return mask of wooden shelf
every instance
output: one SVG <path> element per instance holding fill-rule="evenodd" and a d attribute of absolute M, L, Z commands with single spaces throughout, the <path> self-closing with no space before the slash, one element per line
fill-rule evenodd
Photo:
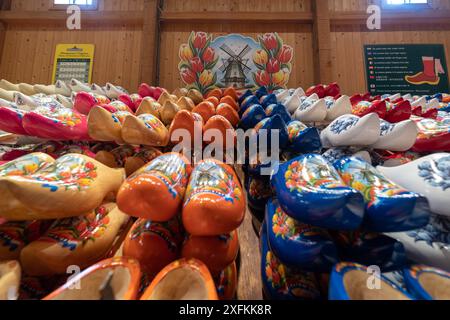
<path fill-rule="evenodd" d="M 428 10 L 414 11 L 404 11 L 382 10 L 381 15 L 381 25 L 427 25 L 446 24 L 450 24 L 450 10 L 436 10 L 426 9 Z M 331 25 L 354 25 L 356 24 L 365 25 L 370 15 L 365 12 L 331 12 L 330 15 Z"/>
<path fill-rule="evenodd" d="M 65 22 L 69 16 L 65 11 L 44 11 L 40 12 L 24 11 L 0 11 L 0 21 L 9 24 L 20 24 L 29 23 L 34 24 L 57 23 L 65 23 Z M 99 24 L 143 24 L 143 12 L 139 11 L 122 12 L 104 11 L 81 11 L 81 23 L 90 25 L 94 24 L 98 25 Z"/>
<path fill-rule="evenodd" d="M 286 23 L 309 24 L 313 23 L 313 17 L 311 13 L 307 12 L 278 12 L 274 13 L 268 12 L 161 12 L 161 22 L 180 23 L 239 23 L 253 23 L 257 22 L 266 23 Z"/>

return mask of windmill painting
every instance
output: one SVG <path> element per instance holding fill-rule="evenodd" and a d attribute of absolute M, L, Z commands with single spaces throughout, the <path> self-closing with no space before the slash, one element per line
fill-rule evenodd
<path fill-rule="evenodd" d="M 205 94 L 215 88 L 223 88 L 232 87 L 238 90 L 251 89 L 264 86 L 270 91 L 286 88 L 292 68 L 293 48 L 285 44 L 277 33 L 268 33 L 260 35 L 256 39 L 239 34 L 230 34 L 214 38 L 212 34 L 192 31 L 187 43 L 181 44 L 179 53 L 180 61 L 178 67 L 180 74 L 180 80 L 185 83 L 188 89 L 196 89 Z"/>

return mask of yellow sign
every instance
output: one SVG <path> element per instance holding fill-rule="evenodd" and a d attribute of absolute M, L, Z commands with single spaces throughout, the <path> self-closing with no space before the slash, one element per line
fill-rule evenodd
<path fill-rule="evenodd" d="M 93 66 L 94 52 L 95 48 L 93 44 L 58 44 L 56 48 L 54 63 L 53 78 L 53 83 L 59 80 L 67 82 L 74 78 L 84 83 L 91 83 Z"/>

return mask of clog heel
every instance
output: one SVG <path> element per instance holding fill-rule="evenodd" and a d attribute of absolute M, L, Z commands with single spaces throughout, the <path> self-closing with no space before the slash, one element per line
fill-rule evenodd
<path fill-rule="evenodd" d="M 144 114 L 139 116 L 130 115 L 126 116 L 122 126 L 122 139 L 126 142 L 133 145 L 144 145 L 158 147 L 162 147 L 167 146 L 169 139 L 169 131 L 161 121 L 153 115 L 148 114 Z"/>
<path fill-rule="evenodd" d="M 130 113 L 126 111 L 121 111 L 114 113 L 112 113 L 100 106 L 96 106 L 91 109 L 88 118 L 88 130 L 89 136 L 93 139 L 97 141 L 103 141 L 107 142 L 112 141 L 122 143 L 122 126 L 126 118 Z"/>

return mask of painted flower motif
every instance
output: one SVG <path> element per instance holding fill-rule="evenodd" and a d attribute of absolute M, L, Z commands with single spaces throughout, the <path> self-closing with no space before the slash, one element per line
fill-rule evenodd
<path fill-rule="evenodd" d="M 445 248 L 446 246 L 450 245 L 450 232 L 445 232 L 436 227 L 430 223 L 425 227 L 421 229 L 413 230 L 406 233 L 409 237 L 413 238 L 415 242 L 425 242 L 429 246 L 434 248 L 435 246 L 441 250 Z"/>
<path fill-rule="evenodd" d="M 422 163 L 418 166 L 419 172 L 419 176 L 425 180 L 429 184 L 434 187 L 440 188 L 444 191 L 450 188 L 450 156 L 446 156 L 435 160 L 429 160 Z"/>
<path fill-rule="evenodd" d="M 199 78 L 199 81 L 202 86 L 206 87 L 212 84 L 214 75 L 213 74 L 211 70 L 204 70 L 201 74 Z"/>
<path fill-rule="evenodd" d="M 269 58 L 267 53 L 265 50 L 259 49 L 260 50 L 256 50 L 253 56 L 253 60 L 255 63 L 256 64 L 263 66 L 267 64 Z"/>
<path fill-rule="evenodd" d="M 194 83 L 196 80 L 196 76 L 194 72 L 193 72 L 189 69 L 186 68 L 180 71 L 180 75 L 182 79 L 185 83 L 189 85 Z"/>
<path fill-rule="evenodd" d="M 278 72 L 273 74 L 272 77 L 274 84 L 278 85 L 279 86 L 283 86 L 287 84 L 289 78 L 289 74 L 284 72 L 285 71 L 281 70 Z"/>
<path fill-rule="evenodd" d="M 266 66 L 266 69 L 268 73 L 273 74 L 278 73 L 280 70 L 280 63 L 277 59 L 273 58 L 270 58 Z"/>
<path fill-rule="evenodd" d="M 194 56 L 192 51 L 189 46 L 190 45 L 184 44 L 183 43 L 180 47 L 179 53 L 180 59 L 187 62 L 191 60 Z"/>
<path fill-rule="evenodd" d="M 209 63 L 213 61 L 214 61 L 215 57 L 215 50 L 213 48 L 209 47 L 205 49 L 202 56 L 203 62 L 208 64 Z"/>
<path fill-rule="evenodd" d="M 268 281 L 271 284 L 273 289 L 275 289 L 279 292 L 284 294 L 288 293 L 288 289 L 286 279 L 286 275 L 284 267 L 275 255 L 273 255 L 271 251 L 268 251 L 266 257 L 266 265 L 265 270 Z"/>
<path fill-rule="evenodd" d="M 293 48 L 287 45 L 283 45 L 280 50 L 277 56 L 277 58 L 280 62 L 281 63 L 290 63 L 293 57 Z"/>
<path fill-rule="evenodd" d="M 381 121 L 380 127 L 381 131 L 380 134 L 382 137 L 385 136 L 393 131 L 395 127 L 395 124 L 392 124 L 386 121 Z"/>
<path fill-rule="evenodd" d="M 265 47 L 269 50 L 273 50 L 277 48 L 278 46 L 277 38 L 276 37 L 274 33 L 267 33 L 262 36 L 262 41 Z"/>
<path fill-rule="evenodd" d="M 204 69 L 203 63 L 201 59 L 199 57 L 195 57 L 190 60 L 191 70 L 196 73 L 202 73 Z"/>
<path fill-rule="evenodd" d="M 291 218 L 286 214 L 282 210 L 280 207 L 277 207 L 274 214 L 272 218 L 273 227 L 273 231 L 276 236 L 285 239 L 296 241 L 302 238 L 312 236 L 319 235 L 320 233 L 318 229 L 298 222 Z"/>
<path fill-rule="evenodd" d="M 205 47 L 207 40 L 207 33 L 203 32 L 196 32 L 193 39 L 193 44 L 196 49 L 201 49 Z"/>
<path fill-rule="evenodd" d="M 353 127 L 358 123 L 360 118 L 359 118 L 355 116 L 353 117 L 347 117 L 343 119 L 339 119 L 332 123 L 330 127 L 330 131 L 336 134 L 339 134 L 343 132 L 348 130 Z"/>
<path fill-rule="evenodd" d="M 256 74 L 255 79 L 257 84 L 261 86 L 265 86 L 269 85 L 270 81 L 270 76 L 268 72 L 263 70 L 259 70 Z"/>

